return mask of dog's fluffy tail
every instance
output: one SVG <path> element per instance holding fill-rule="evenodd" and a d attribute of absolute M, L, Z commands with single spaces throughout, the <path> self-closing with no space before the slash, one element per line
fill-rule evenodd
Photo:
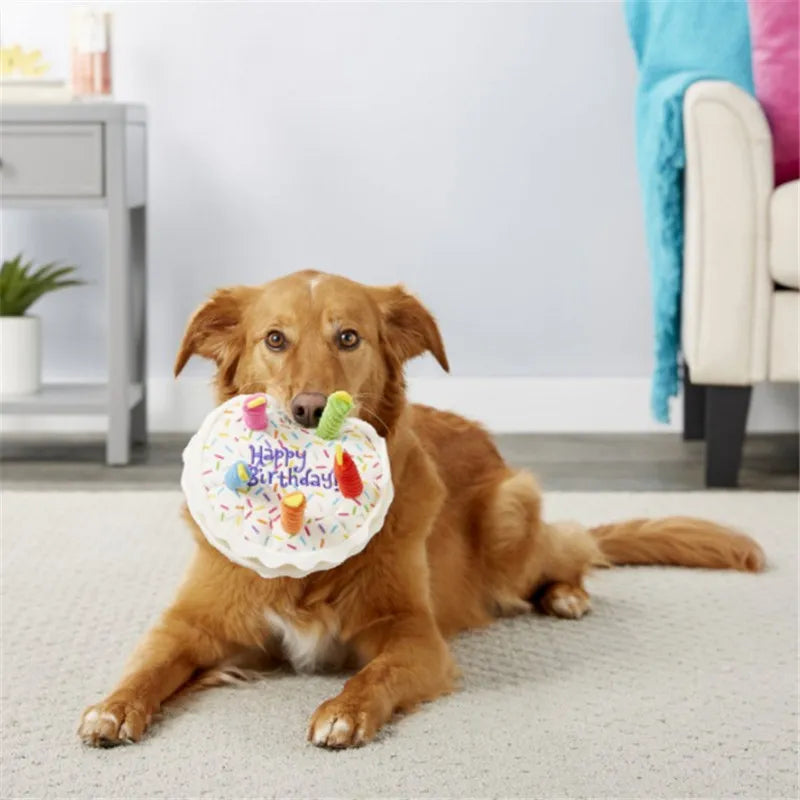
<path fill-rule="evenodd" d="M 748 536 L 711 522 L 695 518 L 677 516 L 658 519 L 638 519 L 594 527 L 589 530 L 606 559 L 614 565 L 671 565 L 739 570 L 757 572 L 764 568 L 765 556 L 760 546 Z"/>

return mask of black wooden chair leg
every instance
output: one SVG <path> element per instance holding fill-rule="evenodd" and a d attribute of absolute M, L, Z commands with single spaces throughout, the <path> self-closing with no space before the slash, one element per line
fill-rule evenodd
<path fill-rule="evenodd" d="M 733 487 L 737 486 L 751 392 L 751 386 L 707 386 L 705 399 L 706 467 L 706 487 Z"/>
<path fill-rule="evenodd" d="M 706 387 L 702 385 L 697 385 L 691 382 L 688 367 L 684 364 L 683 373 L 683 440 L 688 441 L 704 440 L 705 434 Z"/>

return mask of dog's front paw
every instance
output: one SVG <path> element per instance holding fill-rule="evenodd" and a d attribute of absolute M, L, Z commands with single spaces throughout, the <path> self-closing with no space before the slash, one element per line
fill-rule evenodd
<path fill-rule="evenodd" d="M 308 740 L 318 747 L 343 748 L 360 746 L 370 741 L 375 735 L 380 724 L 375 716 L 361 705 L 348 700 L 342 695 L 323 702 L 312 716 L 308 733 Z"/>
<path fill-rule="evenodd" d="M 118 699 L 113 696 L 98 704 L 91 706 L 84 711 L 77 733 L 86 744 L 97 747 L 111 747 L 121 744 L 139 741 L 151 719 L 142 705 L 130 700 Z"/>

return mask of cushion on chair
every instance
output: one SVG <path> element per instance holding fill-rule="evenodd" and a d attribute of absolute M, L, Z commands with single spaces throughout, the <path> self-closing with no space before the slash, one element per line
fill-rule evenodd
<path fill-rule="evenodd" d="M 773 295 L 771 320 L 769 380 L 779 382 L 797 382 L 800 378 L 800 350 L 798 345 L 800 334 L 800 292 L 789 290 L 778 290 Z"/>
<path fill-rule="evenodd" d="M 764 109 L 772 131 L 776 186 L 797 178 L 800 174 L 800 93 L 798 83 L 798 31 L 800 27 L 800 8 L 796 0 L 749 0 L 750 31 L 752 46 L 752 61 L 756 96 Z"/>
<path fill-rule="evenodd" d="M 782 286 L 796 289 L 800 288 L 800 246 L 798 242 L 798 218 L 800 190 L 800 181 L 796 180 L 778 187 L 772 194 L 770 206 L 770 243 L 769 266 L 771 275 L 774 281 Z"/>

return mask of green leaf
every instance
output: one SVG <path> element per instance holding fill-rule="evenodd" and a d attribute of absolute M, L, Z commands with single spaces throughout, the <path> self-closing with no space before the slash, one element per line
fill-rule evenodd
<path fill-rule="evenodd" d="M 57 262 L 52 262 L 35 267 L 32 261 L 24 262 L 21 253 L 12 259 L 3 262 L 0 268 L 0 316 L 22 316 L 30 306 L 45 294 L 72 286 L 83 285 L 84 281 L 71 277 L 78 269 L 71 265 L 60 266 Z"/>

